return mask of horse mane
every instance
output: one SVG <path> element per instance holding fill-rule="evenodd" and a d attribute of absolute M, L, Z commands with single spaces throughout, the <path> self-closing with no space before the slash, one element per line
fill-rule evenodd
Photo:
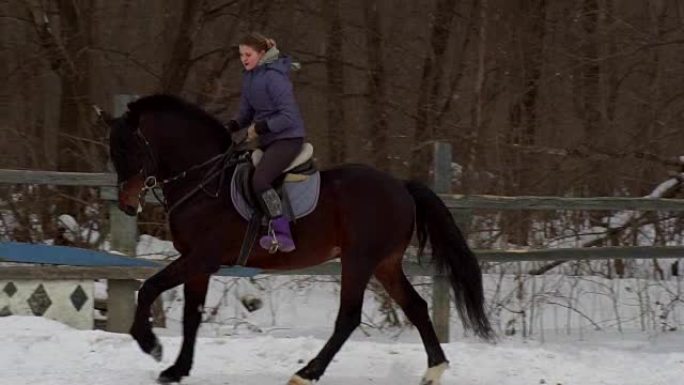
<path fill-rule="evenodd" d="M 127 105 L 128 111 L 126 118 L 131 127 L 137 127 L 139 122 L 140 116 L 145 113 L 169 113 L 182 115 L 201 124 L 214 128 L 229 143 L 230 137 L 228 131 L 220 121 L 200 107 L 177 96 L 168 94 L 152 94 L 154 95 L 145 96 L 132 102 Z"/>

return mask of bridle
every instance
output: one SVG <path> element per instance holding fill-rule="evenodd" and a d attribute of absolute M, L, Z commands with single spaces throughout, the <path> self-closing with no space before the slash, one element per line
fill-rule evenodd
<path fill-rule="evenodd" d="M 226 170 L 240 163 L 249 161 L 249 154 L 241 154 L 236 151 L 236 145 L 232 141 L 226 151 L 211 158 L 203 162 L 192 166 L 170 177 L 159 180 L 157 176 L 159 162 L 155 152 L 147 139 L 138 126 L 135 132 L 136 136 L 144 146 L 145 157 L 149 162 L 144 161 L 140 173 L 143 177 L 143 187 L 137 196 L 141 205 L 144 205 L 146 195 L 150 190 L 155 198 L 165 209 L 169 218 L 173 211 L 197 193 L 203 191 L 212 198 L 219 198 L 225 180 Z M 165 197 L 159 195 L 159 189 L 163 189 L 167 185 L 182 180 L 192 173 L 209 166 L 198 185 L 185 194 L 170 206 Z M 216 177 L 220 177 L 216 191 L 209 191 L 207 187 Z"/>

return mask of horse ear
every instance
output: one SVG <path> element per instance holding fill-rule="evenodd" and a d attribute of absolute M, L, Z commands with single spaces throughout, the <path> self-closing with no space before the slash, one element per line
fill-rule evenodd
<path fill-rule="evenodd" d="M 110 114 L 106 111 L 97 105 L 92 104 L 92 106 L 95 112 L 98 117 L 98 119 L 108 127 L 111 127 L 111 123 L 115 120 L 114 119 L 111 114 Z"/>

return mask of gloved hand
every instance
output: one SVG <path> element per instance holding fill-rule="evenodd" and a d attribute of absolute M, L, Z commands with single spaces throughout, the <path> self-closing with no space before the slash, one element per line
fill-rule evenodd
<path fill-rule="evenodd" d="M 233 133 L 240 130 L 240 127 L 237 121 L 235 120 L 229 120 L 225 125 L 226 129 L 232 134 Z"/>
<path fill-rule="evenodd" d="M 248 139 L 248 128 L 243 128 L 245 129 L 239 129 L 236 131 L 231 133 L 231 139 L 234 144 L 239 145 L 247 141 Z"/>
<path fill-rule="evenodd" d="M 247 128 L 247 139 L 248 141 L 252 141 L 256 139 L 258 137 L 258 133 L 257 132 L 254 124 L 253 124 Z"/>

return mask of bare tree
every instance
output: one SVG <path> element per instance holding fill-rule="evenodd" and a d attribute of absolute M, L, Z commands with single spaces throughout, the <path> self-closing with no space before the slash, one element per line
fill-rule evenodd
<path fill-rule="evenodd" d="M 364 1 L 364 13 L 367 26 L 366 33 L 366 45 L 369 69 L 368 74 L 368 113 L 369 133 L 375 166 L 389 171 L 390 165 L 388 142 L 388 123 L 384 100 L 388 97 L 387 90 L 385 66 L 383 62 L 383 37 L 380 13 L 378 9 L 379 4 L 377 0 Z"/>
<path fill-rule="evenodd" d="M 480 152 L 479 150 L 481 133 L 483 126 L 484 94 L 487 48 L 487 26 L 488 0 L 479 0 L 479 7 L 477 50 L 477 56 L 476 73 L 473 80 L 473 103 L 471 109 L 471 142 L 467 160 L 465 164 L 465 180 L 464 185 L 467 190 L 470 186 L 469 179 L 473 172 L 473 168 L 475 165 Z"/>
<path fill-rule="evenodd" d="M 174 18 L 166 18 L 166 28 L 169 30 L 168 35 L 176 35 L 168 53 L 164 61 L 162 75 L 159 87 L 161 92 L 179 94 L 183 89 L 192 63 L 191 58 L 193 51 L 194 41 L 203 26 L 202 10 L 206 5 L 206 1 L 183 0 L 182 5 L 182 9 L 180 13 L 180 22 Z"/>
<path fill-rule="evenodd" d="M 222 77 L 232 62 L 236 61 L 237 53 L 233 46 L 234 40 L 240 25 L 239 20 L 246 15 L 249 8 L 249 1 L 229 1 L 205 12 L 205 18 L 209 21 L 216 22 L 228 17 L 232 19 L 224 39 L 216 53 L 210 60 L 209 66 L 204 75 L 199 76 L 201 87 L 197 102 L 201 105 L 212 104 L 216 102 L 222 102 L 224 107 L 233 96 L 237 96 L 237 92 L 227 93 L 222 86 Z M 232 9 L 234 14 L 227 13 Z"/>
<path fill-rule="evenodd" d="M 436 102 L 445 71 L 445 56 L 452 29 L 452 23 L 456 10 L 457 0 L 437 0 L 434 13 L 434 18 L 431 23 L 430 43 L 424 55 L 421 81 L 419 86 L 414 141 L 414 153 L 411 173 L 413 177 L 426 180 L 430 160 L 428 152 L 423 151 L 423 145 L 429 140 L 435 137 L 434 117 L 436 109 Z"/>
<path fill-rule="evenodd" d="M 328 26 L 325 52 L 326 60 L 327 83 L 326 92 L 327 101 L 328 151 L 328 160 L 329 164 L 341 163 L 347 159 L 347 151 L 345 125 L 344 96 L 344 87 L 345 81 L 343 59 L 343 31 L 340 10 L 340 0 L 325 0 L 324 11 Z"/>
<path fill-rule="evenodd" d="M 39 42 L 52 69 L 60 78 L 62 96 L 61 100 L 58 145 L 58 169 L 63 170 L 100 170 L 102 166 L 101 159 L 102 148 L 88 139 L 92 137 L 90 118 L 90 57 L 88 49 L 92 40 L 91 31 L 93 4 L 92 0 L 81 0 L 71 1 L 57 0 L 52 4 L 56 7 L 59 30 L 55 32 L 48 9 L 25 0 L 24 5 L 27 17 L 31 20 Z"/>
<path fill-rule="evenodd" d="M 310 138 L 323 155 L 322 164 L 334 164 L 354 159 L 425 180 L 429 172 L 428 144 L 438 139 L 453 143 L 456 162 L 466 166 L 463 191 L 471 193 L 609 195 L 619 193 L 639 195 L 665 173 L 661 161 L 681 154 L 684 117 L 684 73 L 680 59 L 684 52 L 683 6 L 676 1 L 584 0 L 577 2 L 552 2 L 545 0 L 434 0 L 427 3 L 341 0 L 291 2 L 262 0 L 136 1 L 107 2 L 103 0 L 7 0 L 0 4 L 0 79 L 4 81 L 0 97 L 2 113 L 0 148 L 5 167 L 58 167 L 64 170 L 99 170 L 104 162 L 103 132 L 91 127 L 91 101 L 110 106 L 112 94 L 166 92 L 180 94 L 220 114 L 233 110 L 238 92 L 239 70 L 234 47 L 237 35 L 254 29 L 276 37 L 284 51 L 297 55 L 306 69 L 293 76 Z M 520 241 L 528 232 L 518 217 L 505 230 L 520 229 Z M 362 147 L 352 133 L 368 135 Z M 401 163 L 388 160 L 389 151 L 401 157 Z M 350 126 L 360 121 L 360 130 Z"/>
<path fill-rule="evenodd" d="M 521 61 L 520 71 L 523 88 L 521 92 L 514 95 L 511 117 L 511 121 L 513 128 L 509 136 L 509 142 L 518 144 L 531 145 L 535 144 L 539 126 L 538 107 L 538 102 L 543 61 L 544 57 L 544 42 L 546 22 L 546 0 L 521 0 L 521 11 L 527 16 L 522 20 L 515 20 L 521 24 L 521 30 L 516 39 L 516 45 L 520 47 Z"/>

